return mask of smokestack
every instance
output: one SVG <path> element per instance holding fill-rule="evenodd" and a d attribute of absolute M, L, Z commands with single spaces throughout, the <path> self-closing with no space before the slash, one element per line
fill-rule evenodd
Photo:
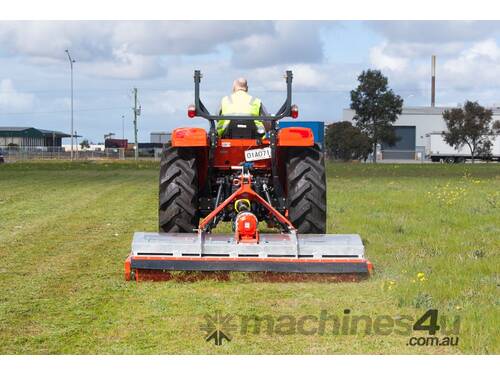
<path fill-rule="evenodd" d="M 431 76 L 432 74 L 431 83 L 431 107 L 435 107 L 435 85 L 436 65 L 436 56 L 434 55 L 432 55 L 431 62 Z"/>

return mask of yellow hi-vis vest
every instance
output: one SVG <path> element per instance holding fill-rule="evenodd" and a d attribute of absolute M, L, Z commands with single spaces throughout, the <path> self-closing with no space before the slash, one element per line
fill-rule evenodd
<path fill-rule="evenodd" d="M 229 96 L 223 97 L 221 104 L 221 115 L 248 116 L 259 116 L 261 107 L 261 100 L 253 97 L 244 91 L 240 90 Z M 230 121 L 228 120 L 220 120 L 217 124 L 217 130 L 219 137 L 223 134 Z M 258 129 L 262 127 L 262 134 L 264 134 L 264 124 L 260 121 L 254 121 Z"/>

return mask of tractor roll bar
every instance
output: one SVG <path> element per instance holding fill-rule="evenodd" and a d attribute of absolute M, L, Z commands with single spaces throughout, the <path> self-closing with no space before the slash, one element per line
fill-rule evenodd
<path fill-rule="evenodd" d="M 194 116 L 190 114 L 190 117 L 201 117 L 206 119 L 210 122 L 208 160 L 208 176 L 212 175 L 213 163 L 218 137 L 216 129 L 216 121 L 220 120 L 263 121 L 271 122 L 271 128 L 269 132 L 269 143 L 271 150 L 271 162 L 272 184 L 277 197 L 276 208 L 283 214 L 286 209 L 286 201 L 279 178 L 277 167 L 277 121 L 285 117 L 292 117 L 292 80 L 293 78 L 292 71 L 287 71 L 285 76 L 287 88 L 287 93 L 286 100 L 275 115 L 263 116 L 233 116 L 211 115 L 200 99 L 200 82 L 203 74 L 198 70 L 194 70 L 195 96 Z M 212 189 L 210 179 L 208 183 L 205 187 L 208 196 L 212 196 Z M 205 228 L 210 228 L 212 222 Z"/>
<path fill-rule="evenodd" d="M 263 116 L 233 116 L 211 115 L 200 99 L 200 83 L 202 76 L 201 72 L 198 70 L 194 70 L 195 96 L 195 106 L 196 116 L 204 118 L 211 121 L 228 120 L 254 120 L 275 122 L 285 117 L 291 117 L 292 99 L 292 82 L 293 76 L 292 71 L 286 71 L 287 96 L 285 101 L 275 115 Z"/>

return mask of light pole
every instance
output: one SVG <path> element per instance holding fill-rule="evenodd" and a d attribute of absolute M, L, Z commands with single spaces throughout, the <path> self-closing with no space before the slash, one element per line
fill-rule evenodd
<path fill-rule="evenodd" d="M 70 131 L 71 137 L 71 146 L 70 157 L 72 161 L 73 159 L 73 148 L 74 142 L 73 121 L 73 63 L 77 62 L 71 57 L 71 56 L 68 49 L 65 50 L 66 54 L 67 53 L 70 64 L 71 78 L 71 133 Z"/>
<path fill-rule="evenodd" d="M 79 153 L 78 136 L 76 129 L 74 135 L 75 139 L 76 153 L 76 158 L 78 161 L 79 157 Z"/>
<path fill-rule="evenodd" d="M 141 111 L 141 106 L 138 107 L 138 101 L 137 96 L 138 92 L 137 88 L 133 88 L 134 96 L 134 109 L 133 107 L 134 113 L 134 134 L 135 150 L 134 154 L 136 162 L 138 159 L 138 155 L 139 151 L 138 146 L 138 136 L 137 121 L 137 117 L 140 115 Z"/>

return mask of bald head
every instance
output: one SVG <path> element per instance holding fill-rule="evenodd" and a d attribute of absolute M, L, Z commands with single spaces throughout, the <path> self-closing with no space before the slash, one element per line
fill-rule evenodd
<path fill-rule="evenodd" d="M 247 92 L 248 90 L 248 84 L 246 79 L 242 77 L 237 79 L 233 82 L 233 92 L 236 92 L 241 90 Z"/>

